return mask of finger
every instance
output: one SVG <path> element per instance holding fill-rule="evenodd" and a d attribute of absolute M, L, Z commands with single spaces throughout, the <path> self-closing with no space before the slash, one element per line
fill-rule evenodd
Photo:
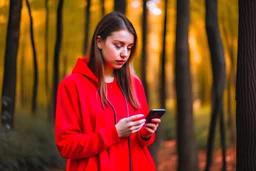
<path fill-rule="evenodd" d="M 130 130 L 133 130 L 131 131 L 136 130 L 140 130 L 143 126 L 145 124 L 139 124 L 141 125 L 137 125 L 130 128 Z"/>
<path fill-rule="evenodd" d="M 156 131 L 152 129 L 147 127 L 143 127 L 150 133 L 152 134 Z"/>
<path fill-rule="evenodd" d="M 146 120 L 147 119 L 140 119 L 142 120 L 134 121 L 135 122 L 131 121 L 129 122 L 128 125 L 129 128 L 135 126 L 141 125 L 145 124 Z"/>
<path fill-rule="evenodd" d="M 152 122 L 152 123 L 156 124 L 161 122 L 161 119 L 157 118 L 155 118 L 151 120 Z"/>
<path fill-rule="evenodd" d="M 146 122 L 145 127 L 155 128 L 154 127 L 158 126 L 158 124 L 152 123 L 147 123 Z"/>
<path fill-rule="evenodd" d="M 152 133 L 156 131 L 156 128 L 149 127 L 145 127 L 145 129 Z"/>
<path fill-rule="evenodd" d="M 141 126 L 133 127 L 132 129 L 132 133 L 138 132 L 140 130 L 142 130 L 140 129 L 144 126 L 143 125 Z"/>
<path fill-rule="evenodd" d="M 134 121 L 139 119 L 145 116 L 142 114 L 137 114 L 132 116 L 131 116 L 127 118 L 127 121 Z"/>
<path fill-rule="evenodd" d="M 146 120 L 144 119 L 137 121 L 128 123 L 128 127 L 130 128 L 139 126 L 143 126 L 145 124 Z"/>
<path fill-rule="evenodd" d="M 134 121 L 133 123 L 134 125 L 138 125 L 145 124 L 146 120 L 147 119 L 140 119 L 142 120 Z"/>
<path fill-rule="evenodd" d="M 143 127 L 146 129 L 150 132 L 152 133 L 156 132 L 158 126 L 153 126 L 155 127 Z"/>

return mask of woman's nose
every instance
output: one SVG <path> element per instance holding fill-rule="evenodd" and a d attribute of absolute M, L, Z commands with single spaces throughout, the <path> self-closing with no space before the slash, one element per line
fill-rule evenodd
<path fill-rule="evenodd" d="M 128 55 L 128 50 L 126 48 L 122 48 L 124 49 L 121 51 L 121 57 L 127 57 Z"/>

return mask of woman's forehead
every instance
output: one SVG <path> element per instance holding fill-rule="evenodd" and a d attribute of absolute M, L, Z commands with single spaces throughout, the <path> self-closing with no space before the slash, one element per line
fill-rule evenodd
<path fill-rule="evenodd" d="M 111 33 L 111 34 L 108 38 L 112 40 L 117 41 L 123 42 L 129 44 L 133 44 L 134 42 L 134 35 L 130 32 L 127 30 L 118 30 L 120 31 L 115 31 Z"/>

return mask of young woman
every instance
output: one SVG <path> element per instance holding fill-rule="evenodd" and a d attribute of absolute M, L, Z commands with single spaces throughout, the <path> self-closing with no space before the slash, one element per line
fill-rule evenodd
<path fill-rule="evenodd" d="M 79 58 L 71 74 L 63 79 L 60 84 L 58 89 L 55 130 L 56 144 L 59 151 L 62 156 L 67 159 L 66 170 L 75 171 L 152 171 L 157 169 L 147 148 L 154 140 L 154 134 L 161 119 L 152 119 L 152 123 L 145 123 L 145 118 L 149 111 L 141 80 L 133 74 L 132 63 L 137 43 L 137 35 L 133 26 L 129 20 L 122 14 L 117 12 L 112 12 L 103 17 L 97 26 L 92 39 L 89 58 Z"/>

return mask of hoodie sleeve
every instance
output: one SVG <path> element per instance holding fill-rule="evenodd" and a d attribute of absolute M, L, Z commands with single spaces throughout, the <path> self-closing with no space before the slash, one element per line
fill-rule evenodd
<path fill-rule="evenodd" d="M 61 155 L 65 158 L 70 158 L 74 159 L 85 158 L 98 154 L 104 150 L 108 148 L 119 141 L 119 138 L 115 126 L 107 128 L 103 128 L 95 132 L 84 134 L 82 130 L 82 121 L 80 107 L 79 97 L 76 86 L 74 81 L 70 80 L 66 80 L 61 82 L 58 88 L 56 109 L 55 130 L 55 134 L 56 144 L 59 151 Z M 88 120 L 88 123 L 83 123 L 89 125 L 91 124 Z"/>
<path fill-rule="evenodd" d="M 144 88 L 140 80 L 137 78 L 135 81 L 137 82 L 135 83 L 139 101 L 142 109 L 142 113 L 146 116 L 145 117 L 148 115 L 149 111 L 148 105 L 145 93 Z M 138 133 L 137 131 L 137 138 L 139 143 L 143 146 L 148 146 L 152 144 L 154 142 L 155 138 L 155 133 L 149 138 L 147 139 L 143 139 L 141 135 L 141 129 Z"/>

